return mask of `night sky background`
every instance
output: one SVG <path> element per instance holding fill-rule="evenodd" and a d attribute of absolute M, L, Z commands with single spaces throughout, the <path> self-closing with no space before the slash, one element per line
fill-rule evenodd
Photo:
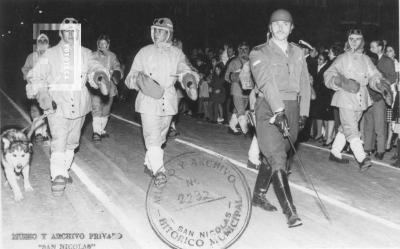
<path fill-rule="evenodd" d="M 10 57 L 15 58 L 14 62 L 22 65 L 26 57 L 32 50 L 32 46 L 35 42 L 32 38 L 32 23 L 59 23 L 64 17 L 74 17 L 82 23 L 82 44 L 91 49 L 96 49 L 96 39 L 102 32 L 111 36 L 111 48 L 129 67 L 133 57 L 139 48 L 151 42 L 150 33 L 150 27 L 155 17 L 170 17 L 174 23 L 174 36 L 182 40 L 186 54 L 194 47 L 203 48 L 207 47 L 218 48 L 222 46 L 224 42 L 230 42 L 235 46 L 242 41 L 247 41 L 252 47 L 265 41 L 269 17 L 272 11 L 278 8 L 286 8 L 293 14 L 295 28 L 289 39 L 296 42 L 300 39 L 308 41 L 315 46 L 323 45 L 328 46 L 338 41 L 343 43 L 346 39 L 345 32 L 350 28 L 357 27 L 362 29 L 368 42 L 373 39 L 386 39 L 398 52 L 399 36 L 399 0 L 229 0 L 150 0 L 146 1 L 136 0 L 119 0 L 113 1 L 109 0 L 29 1 L 25 0 L 19 1 L 1 0 L 1 23 L 0 27 L 1 41 L 1 61 L 3 66 L 10 61 Z M 57 44 L 59 39 L 56 31 L 51 35 L 51 45 Z"/>

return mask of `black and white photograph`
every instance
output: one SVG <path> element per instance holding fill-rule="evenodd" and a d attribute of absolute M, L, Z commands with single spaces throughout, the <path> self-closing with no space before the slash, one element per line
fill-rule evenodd
<path fill-rule="evenodd" d="M 1 0 L 0 5 L 0 77 L 1 203 L 0 248 L 8 249 L 226 249 L 400 248 L 400 127 L 399 0 Z"/>

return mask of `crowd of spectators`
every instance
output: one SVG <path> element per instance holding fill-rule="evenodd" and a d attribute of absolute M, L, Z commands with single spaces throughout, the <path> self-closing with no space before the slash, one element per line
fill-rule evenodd
<path fill-rule="evenodd" d="M 180 84 L 176 84 L 177 91 L 180 98 L 179 113 L 212 123 L 228 126 L 235 108 L 231 88 L 231 83 L 227 81 L 226 71 L 231 61 L 238 56 L 239 47 L 226 43 L 220 48 L 191 48 L 186 56 L 190 63 L 198 72 L 201 78 L 199 85 L 199 97 L 197 101 L 193 101 L 185 97 L 184 91 L 180 88 Z M 331 101 L 334 91 L 325 86 L 324 73 L 335 59 L 343 52 L 344 44 L 336 42 L 326 46 L 322 45 L 314 47 L 304 41 L 296 44 L 303 48 L 312 84 L 312 98 L 310 106 L 310 114 L 305 127 L 299 135 L 299 141 L 302 142 L 311 140 L 321 144 L 321 146 L 330 147 L 334 139 L 340 125 L 339 111 L 336 107 L 331 106 Z M 398 86 L 400 68 L 393 46 L 388 45 L 385 41 L 375 40 L 366 45 L 364 52 L 368 54 L 384 77 L 390 81 L 395 99 L 392 106 L 383 105 L 384 109 L 379 109 L 371 114 L 374 104 L 365 112 L 360 124 L 363 140 L 368 139 L 366 150 L 368 154 L 374 153 L 377 159 L 382 160 L 385 153 L 396 147 L 400 151 L 398 135 L 400 131 Z M 391 59 L 393 66 L 379 65 L 382 57 Z M 170 136 L 175 136 L 179 134 L 173 120 L 170 131 Z M 244 133 L 237 122 L 237 132 L 232 132 L 232 128 L 228 128 L 229 133 L 236 135 Z M 395 157 L 390 159 L 395 160 L 394 165 L 400 167 L 400 153 L 395 153 Z M 182 41 L 174 39 L 173 44 L 182 49 Z M 370 95 L 373 100 L 377 93 L 370 89 Z M 251 111 L 250 105 L 247 105 L 246 110 Z M 384 148 L 380 148 L 383 142 Z M 381 115 L 374 119 L 377 114 Z"/>

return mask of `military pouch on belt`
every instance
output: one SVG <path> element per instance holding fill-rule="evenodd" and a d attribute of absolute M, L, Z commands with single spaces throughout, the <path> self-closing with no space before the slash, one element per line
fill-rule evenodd
<path fill-rule="evenodd" d="M 159 83 L 152 79 L 147 75 L 141 72 L 140 71 L 137 77 L 137 84 L 141 92 L 145 95 L 151 97 L 155 99 L 161 99 L 164 94 L 164 90 L 160 85 Z"/>

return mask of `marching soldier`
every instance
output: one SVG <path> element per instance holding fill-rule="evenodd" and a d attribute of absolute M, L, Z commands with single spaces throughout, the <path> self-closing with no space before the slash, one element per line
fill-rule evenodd
<path fill-rule="evenodd" d="M 78 28 L 78 21 L 73 18 L 65 18 L 61 24 L 59 34 L 61 38 L 60 42 L 55 46 L 47 50 L 28 74 L 27 78 L 29 83 L 27 87 L 27 92 L 28 98 L 36 98 L 40 106 L 43 110 L 51 113 L 48 117 L 49 128 L 52 136 L 51 145 L 50 170 L 52 183 L 51 188 L 53 196 L 62 196 L 65 190 L 67 181 L 71 182 L 69 174 L 69 170 L 72 164 L 74 156 L 74 150 L 78 147 L 81 134 L 81 129 L 85 119 L 86 114 L 91 111 L 90 95 L 86 86 L 86 81 L 94 88 L 100 88 L 102 95 L 107 95 L 109 91 L 109 81 L 108 70 L 95 60 L 93 57 L 92 51 L 80 45 L 80 33 Z"/>
<path fill-rule="evenodd" d="M 93 134 L 92 139 L 96 142 L 101 141 L 101 139 L 110 136 L 105 130 L 110 114 L 111 108 L 113 102 L 113 98 L 117 95 L 117 86 L 122 77 L 123 72 L 121 68 L 120 64 L 115 54 L 109 50 L 110 44 L 110 38 L 106 35 L 100 35 L 97 41 L 97 51 L 93 52 L 94 59 L 101 63 L 108 71 L 111 76 L 110 93 L 106 96 L 102 95 L 99 90 L 92 91 L 92 115 L 93 119 L 92 123 L 93 129 Z"/>
<path fill-rule="evenodd" d="M 382 76 L 367 55 L 363 54 L 364 38 L 360 29 L 353 29 L 348 32 L 348 39 L 345 46 L 345 53 L 339 55 L 328 69 L 324 72 L 325 85 L 329 88 L 335 91 L 331 104 L 339 108 L 339 112 L 341 125 L 333 143 L 330 155 L 329 160 L 340 163 L 348 164 L 350 160 L 342 158 L 341 152 L 348 140 L 351 149 L 358 163 L 361 171 L 366 170 L 372 166 L 371 158 L 365 153 L 359 131 L 358 124 L 365 110 L 372 105 L 372 100 L 368 92 L 367 86 L 376 91 L 384 95 L 385 100 L 392 98 L 391 93 L 390 86 L 381 80 Z M 388 105 L 392 104 L 390 99 Z"/>
<path fill-rule="evenodd" d="M 27 80 L 28 73 L 33 67 L 49 47 L 49 40 L 48 36 L 42 33 L 37 38 L 37 43 L 36 50 L 28 56 L 23 67 L 21 69 L 23 76 L 24 80 Z M 46 141 L 48 140 L 47 124 L 45 123 L 36 128 L 34 132 L 35 136 L 35 142 Z M 30 104 L 30 115 L 33 122 L 41 115 L 41 110 L 36 100 L 33 100 Z"/>
<path fill-rule="evenodd" d="M 163 158 L 164 152 L 161 146 L 165 142 L 172 118 L 178 111 L 178 97 L 174 85 L 176 81 L 181 82 L 183 88 L 192 100 L 197 100 L 197 85 L 200 77 L 189 66 L 182 50 L 172 45 L 173 27 L 172 21 L 168 18 L 156 18 L 151 28 L 151 36 L 153 43 L 142 48 L 135 57 L 130 71 L 124 83 L 131 89 L 135 89 L 139 91 L 135 104 L 135 111 L 140 113 L 141 117 L 144 139 L 146 148 L 145 163 L 145 172 L 153 175 L 155 184 L 160 185 L 166 183 L 167 179 L 165 173 Z"/>
<path fill-rule="evenodd" d="M 285 168 L 290 145 L 284 136 L 289 136 L 295 142 L 299 129 L 299 123 L 302 123 L 309 112 L 310 96 L 311 92 L 307 67 L 302 49 L 288 42 L 287 39 L 294 27 L 292 16 L 287 10 L 279 9 L 270 14 L 269 29 L 272 36 L 267 42 L 254 48 L 250 54 L 250 67 L 259 92 L 256 102 L 255 110 L 256 114 L 256 131 L 260 150 L 266 160 L 261 164 L 257 178 L 253 195 L 253 205 L 258 206 L 268 211 L 278 210 L 265 198 L 270 184 L 272 182 L 277 198 L 286 217 L 288 226 L 293 227 L 301 225 L 303 221 L 298 217 L 288 182 L 288 178 Z"/>

